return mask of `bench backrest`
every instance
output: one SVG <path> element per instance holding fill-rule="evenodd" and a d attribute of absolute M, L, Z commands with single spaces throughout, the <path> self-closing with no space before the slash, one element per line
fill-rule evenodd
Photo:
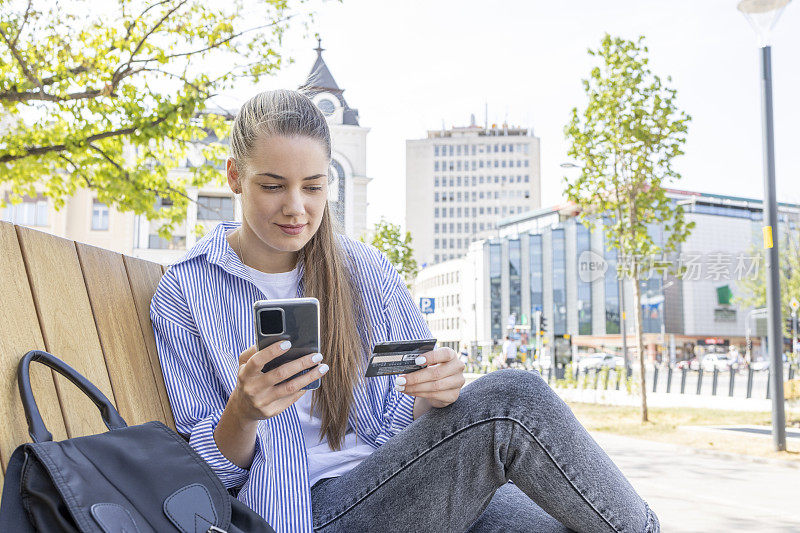
<path fill-rule="evenodd" d="M 0 395 L 0 459 L 2 463 L 1 485 L 10 455 L 19 444 L 30 441 L 17 387 L 16 372 L 18 361 L 30 349 L 43 349 L 62 359 L 93 382 L 114 404 L 130 426 L 157 419 L 175 428 L 156 350 L 149 314 L 150 301 L 163 271 L 161 265 L 0 221 Z M 42 365 L 31 366 L 31 380 L 37 402 L 48 428 L 56 440 L 104 432 L 106 429 L 94 404 L 67 380 Z"/>

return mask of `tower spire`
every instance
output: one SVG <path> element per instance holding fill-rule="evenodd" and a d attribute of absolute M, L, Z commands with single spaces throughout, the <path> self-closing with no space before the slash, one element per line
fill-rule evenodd
<path fill-rule="evenodd" d="M 315 48 L 315 52 L 316 50 L 318 54 L 318 57 L 321 57 L 321 53 L 325 50 L 321 47 L 321 38 L 317 36 L 318 44 L 317 48 Z"/>

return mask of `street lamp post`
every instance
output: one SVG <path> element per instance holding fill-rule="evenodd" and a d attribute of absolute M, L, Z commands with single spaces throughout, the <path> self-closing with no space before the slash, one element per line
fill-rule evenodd
<path fill-rule="evenodd" d="M 772 94 L 770 33 L 781 13 L 791 0 L 741 0 L 737 7 L 749 21 L 758 35 L 761 52 L 762 123 L 764 160 L 764 217 L 763 236 L 766 253 L 767 283 L 766 287 L 768 324 L 768 342 L 772 368 L 770 386 L 772 401 L 772 431 L 774 447 L 778 451 L 785 451 L 786 447 L 782 352 L 783 338 L 781 317 L 778 240 L 778 223 L 775 180 L 773 117 Z"/>

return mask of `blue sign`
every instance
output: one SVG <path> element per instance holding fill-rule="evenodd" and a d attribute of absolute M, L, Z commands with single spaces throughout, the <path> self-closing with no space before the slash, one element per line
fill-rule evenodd
<path fill-rule="evenodd" d="M 423 314 L 429 314 L 434 312 L 435 308 L 435 298 L 420 298 L 420 304 L 419 302 L 420 309 Z"/>

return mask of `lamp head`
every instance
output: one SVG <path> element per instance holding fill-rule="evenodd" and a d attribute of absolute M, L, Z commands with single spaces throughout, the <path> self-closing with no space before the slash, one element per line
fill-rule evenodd
<path fill-rule="evenodd" d="M 760 47 L 769 46 L 772 30 L 785 7 L 792 1 L 790 0 L 742 0 L 738 3 L 737 8 L 748 20 L 756 32 Z"/>

